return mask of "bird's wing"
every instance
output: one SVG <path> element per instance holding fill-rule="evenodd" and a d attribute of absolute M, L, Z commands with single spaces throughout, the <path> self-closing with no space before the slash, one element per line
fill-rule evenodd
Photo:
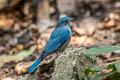
<path fill-rule="evenodd" d="M 66 40 L 70 37 L 69 32 L 70 31 L 63 29 L 59 29 L 61 30 L 55 30 L 52 34 L 46 45 L 44 49 L 45 52 L 48 53 L 48 54 L 53 52 L 59 48 L 64 42 Z"/>

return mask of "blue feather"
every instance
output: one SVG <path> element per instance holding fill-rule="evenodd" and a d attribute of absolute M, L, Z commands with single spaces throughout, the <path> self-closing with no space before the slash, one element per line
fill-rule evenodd
<path fill-rule="evenodd" d="M 44 49 L 46 54 L 52 53 L 53 52 L 59 48 L 64 42 L 65 41 L 67 41 L 71 36 L 71 35 L 67 28 L 66 27 L 68 27 L 69 28 L 68 24 L 67 26 L 65 27 L 61 27 L 63 28 L 57 28 L 57 29 L 53 31 L 52 36 L 51 34 L 50 38 L 46 44 L 45 48 Z M 67 45 L 66 44 L 66 46 L 67 46 Z"/>
<path fill-rule="evenodd" d="M 31 72 L 30 73 L 32 72 L 38 67 L 42 60 L 40 59 L 42 58 L 38 58 L 27 70 L 27 72 Z"/>

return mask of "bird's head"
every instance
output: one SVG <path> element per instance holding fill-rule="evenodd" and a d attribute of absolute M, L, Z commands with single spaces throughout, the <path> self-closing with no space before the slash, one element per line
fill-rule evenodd
<path fill-rule="evenodd" d="M 60 25 L 65 25 L 70 23 L 70 21 L 74 18 L 67 17 L 63 17 L 59 19 L 57 23 L 57 26 L 56 27 Z"/>

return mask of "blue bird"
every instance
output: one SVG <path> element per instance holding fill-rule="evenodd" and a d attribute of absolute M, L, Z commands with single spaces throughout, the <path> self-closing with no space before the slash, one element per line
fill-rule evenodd
<path fill-rule="evenodd" d="M 54 30 L 51 35 L 45 46 L 43 51 L 42 52 L 40 56 L 27 70 L 27 72 L 31 72 L 30 73 L 34 71 L 39 65 L 42 61 L 43 60 L 49 55 L 54 52 L 63 51 L 69 43 L 71 39 L 72 33 L 70 26 L 69 21 L 73 19 L 74 18 L 67 17 L 63 17 L 59 19 Z"/>

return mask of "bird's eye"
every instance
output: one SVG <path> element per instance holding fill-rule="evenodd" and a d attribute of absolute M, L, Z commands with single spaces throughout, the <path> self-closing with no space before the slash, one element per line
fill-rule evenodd
<path fill-rule="evenodd" d="M 68 23 L 68 21 L 65 21 L 65 23 Z"/>

